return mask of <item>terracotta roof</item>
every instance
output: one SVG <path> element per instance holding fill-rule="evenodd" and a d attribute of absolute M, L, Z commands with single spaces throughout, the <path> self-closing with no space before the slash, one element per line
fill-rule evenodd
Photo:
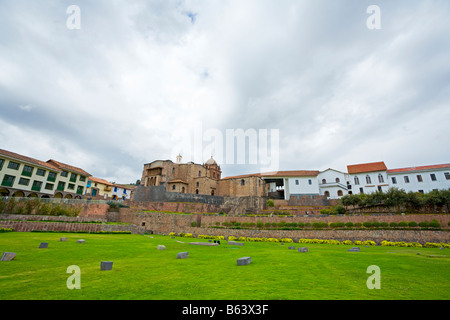
<path fill-rule="evenodd" d="M 293 171 L 279 171 L 263 173 L 261 175 L 262 177 L 269 176 L 286 177 L 290 177 L 309 176 L 316 176 L 320 173 L 319 172 L 318 170 L 297 170 Z"/>
<path fill-rule="evenodd" d="M 176 180 L 171 180 L 167 182 L 170 183 L 181 183 L 189 185 L 188 184 L 186 181 L 179 179 L 174 179 Z"/>
<path fill-rule="evenodd" d="M 92 177 L 93 176 L 89 177 L 89 180 L 96 183 L 100 183 L 106 185 L 113 186 L 115 185 L 111 183 L 106 180 L 100 178 Z"/>
<path fill-rule="evenodd" d="M 387 170 L 387 168 L 384 162 L 374 162 L 372 163 L 359 164 L 353 165 L 348 165 L 347 167 L 349 175 L 350 174 L 361 173 L 377 171 L 383 171 Z"/>
<path fill-rule="evenodd" d="M 57 161 L 52 159 L 51 159 L 46 162 L 57 167 L 61 169 L 62 170 L 66 170 L 74 172 L 87 176 L 91 176 L 92 175 L 80 168 L 76 167 L 63 163 Z"/>
<path fill-rule="evenodd" d="M 231 179 L 233 179 L 250 177 L 255 176 L 263 178 L 264 177 L 290 177 L 311 176 L 317 176 L 320 172 L 316 170 L 297 170 L 293 171 L 278 171 L 262 173 L 251 174 L 235 176 L 227 177 L 222 180 Z"/>
<path fill-rule="evenodd" d="M 438 165 L 432 165 L 422 166 L 412 167 L 393 169 L 387 170 L 388 173 L 396 173 L 400 172 L 417 171 L 430 170 L 441 169 L 450 169 L 450 164 L 442 164 Z"/>
<path fill-rule="evenodd" d="M 54 171 L 61 171 L 59 168 L 50 163 L 45 162 L 29 157 L 25 156 L 12 152 L 6 150 L 0 149 L 0 155 L 3 155 L 17 160 L 26 162 L 32 164 L 33 164 L 50 169 Z"/>

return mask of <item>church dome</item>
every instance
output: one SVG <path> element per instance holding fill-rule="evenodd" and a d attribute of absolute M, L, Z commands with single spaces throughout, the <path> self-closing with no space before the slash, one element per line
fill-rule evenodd
<path fill-rule="evenodd" d="M 206 165 L 217 165 L 216 161 L 214 160 L 212 156 L 211 157 L 206 163 Z"/>

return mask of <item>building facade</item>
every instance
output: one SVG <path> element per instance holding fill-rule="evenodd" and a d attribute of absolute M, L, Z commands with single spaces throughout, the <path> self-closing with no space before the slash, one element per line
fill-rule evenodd
<path fill-rule="evenodd" d="M 0 149 L 0 196 L 28 197 L 47 198 L 52 198 L 81 199 L 85 192 L 88 180 L 90 174 L 82 169 L 53 160 L 49 160 L 45 162 L 5 150 Z"/>

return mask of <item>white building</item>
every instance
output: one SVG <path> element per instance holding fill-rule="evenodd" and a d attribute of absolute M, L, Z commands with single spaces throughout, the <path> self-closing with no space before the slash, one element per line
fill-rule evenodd
<path fill-rule="evenodd" d="M 450 189 L 450 164 L 443 164 L 439 165 L 433 165 L 414 167 L 403 168 L 386 170 L 389 177 L 389 182 L 391 187 L 396 187 L 400 189 L 404 189 L 407 193 L 408 191 L 427 193 L 433 190 L 444 189 Z"/>
<path fill-rule="evenodd" d="M 319 189 L 320 195 L 324 195 L 328 198 L 332 198 L 336 199 L 348 194 L 348 190 L 349 174 L 330 168 L 322 171 L 318 174 L 318 179 Z"/>
<path fill-rule="evenodd" d="M 384 162 L 374 162 L 370 163 L 351 165 L 347 165 L 349 182 L 348 185 L 348 194 L 365 193 L 370 193 L 378 191 L 386 192 L 390 187 L 387 174 L 387 168 Z"/>
<path fill-rule="evenodd" d="M 116 185 L 113 186 L 112 195 L 113 200 L 120 200 L 120 199 L 124 200 L 128 200 L 131 198 L 131 194 L 133 190 L 132 188 L 121 185 L 114 184 Z"/>
<path fill-rule="evenodd" d="M 278 193 L 278 197 L 287 200 L 292 196 L 319 195 L 319 186 L 317 176 L 319 175 L 319 171 L 309 170 L 299 170 L 295 171 L 280 171 L 260 174 L 261 177 L 265 182 L 268 187 L 266 191 L 272 193 Z"/>

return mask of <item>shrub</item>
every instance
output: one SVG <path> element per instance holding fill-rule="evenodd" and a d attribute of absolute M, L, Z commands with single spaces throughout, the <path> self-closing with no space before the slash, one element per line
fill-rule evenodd
<path fill-rule="evenodd" d="M 256 223 L 257 228 L 263 228 L 264 223 L 263 222 L 259 220 L 258 222 L 257 220 L 257 225 Z"/>
<path fill-rule="evenodd" d="M 435 228 L 440 228 L 440 224 L 437 220 L 433 219 L 429 224 L 430 227 Z"/>
<path fill-rule="evenodd" d="M 418 225 L 416 222 L 412 221 L 410 222 L 408 222 L 408 226 L 411 227 L 417 227 Z"/>
<path fill-rule="evenodd" d="M 337 206 L 333 208 L 333 212 L 337 214 L 344 214 L 346 213 L 346 209 L 342 206 L 341 205 L 337 205 Z"/>
<path fill-rule="evenodd" d="M 341 222 L 337 222 L 336 225 L 336 226 L 341 228 L 345 226 L 345 223 Z"/>
<path fill-rule="evenodd" d="M 390 225 L 386 222 L 381 222 L 380 225 L 381 227 L 385 228 L 389 226 Z"/>
<path fill-rule="evenodd" d="M 425 221 L 423 221 L 419 223 L 419 226 L 422 228 L 428 228 L 429 226 L 429 222 Z"/>
<path fill-rule="evenodd" d="M 398 226 L 399 225 L 395 222 L 391 222 L 390 221 L 389 226 L 394 228 Z"/>
<path fill-rule="evenodd" d="M 330 224 L 329 222 L 329 226 L 332 228 L 335 228 L 336 227 L 336 223 L 332 222 Z"/>
<path fill-rule="evenodd" d="M 321 209 L 320 212 L 322 214 L 330 214 L 331 210 L 327 209 Z"/>
<path fill-rule="evenodd" d="M 193 233 L 187 233 L 183 235 L 183 237 L 190 238 L 194 238 L 192 234 Z M 181 237 L 181 232 L 180 235 Z"/>
<path fill-rule="evenodd" d="M 266 206 L 269 207 L 274 207 L 274 201 L 272 199 L 268 199 L 266 203 Z"/>
<path fill-rule="evenodd" d="M 197 222 L 195 221 L 193 221 L 190 223 L 191 227 L 197 227 Z"/>
<path fill-rule="evenodd" d="M 305 227 L 303 226 L 305 226 L 303 222 L 299 222 L 298 225 L 298 227 L 303 228 Z"/>
<path fill-rule="evenodd" d="M 342 242 L 342 244 L 347 245 L 351 245 L 354 243 L 350 240 L 346 240 Z"/>
<path fill-rule="evenodd" d="M 12 228 L 0 228 L 0 233 L 12 232 L 15 230 Z"/>
<path fill-rule="evenodd" d="M 369 228 L 373 225 L 372 224 L 371 222 L 364 222 L 363 225 L 364 227 Z"/>
<path fill-rule="evenodd" d="M 372 222 L 372 226 L 376 228 L 380 227 L 380 223 L 375 221 L 376 222 Z"/>
<path fill-rule="evenodd" d="M 352 222 L 348 222 L 344 224 L 346 225 L 345 226 L 349 228 L 353 227 L 354 224 Z"/>
<path fill-rule="evenodd" d="M 363 226 L 361 225 L 363 224 L 358 222 L 354 224 L 354 226 L 359 228 L 359 227 Z"/>
<path fill-rule="evenodd" d="M 401 227 L 406 227 L 407 225 L 407 223 L 403 221 L 402 221 L 398 223 L 398 226 Z"/>
<path fill-rule="evenodd" d="M 175 232 L 171 232 L 170 231 L 169 236 L 176 236 L 176 233 Z"/>
<path fill-rule="evenodd" d="M 266 228 L 269 228 L 273 225 L 269 222 L 268 222 L 264 224 L 265 229 Z"/>

